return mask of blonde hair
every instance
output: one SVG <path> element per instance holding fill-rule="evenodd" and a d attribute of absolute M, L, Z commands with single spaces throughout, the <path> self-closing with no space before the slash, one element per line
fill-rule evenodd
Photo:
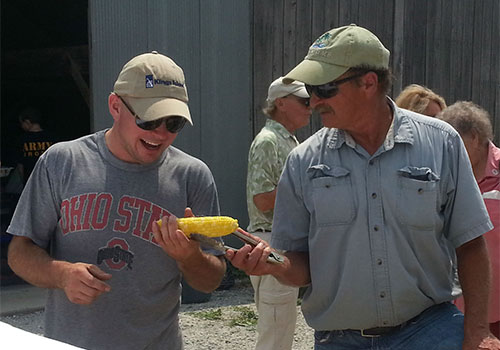
<path fill-rule="evenodd" d="M 400 93 L 395 102 L 398 107 L 410 110 L 419 113 L 423 114 L 426 109 L 431 101 L 435 102 L 440 106 L 441 110 L 445 109 L 447 107 L 444 98 L 434 92 L 430 89 L 426 87 L 416 84 L 412 84 L 408 86 Z"/>

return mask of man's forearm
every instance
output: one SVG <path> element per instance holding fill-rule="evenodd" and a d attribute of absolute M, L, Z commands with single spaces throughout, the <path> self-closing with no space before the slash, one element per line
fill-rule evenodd
<path fill-rule="evenodd" d="M 178 263 L 179 268 L 183 274 L 184 280 L 193 288 L 202 292 L 209 293 L 216 289 L 220 284 L 224 276 L 226 265 L 224 258 L 221 256 L 215 256 L 202 252 L 197 258 L 185 263 Z"/>
<path fill-rule="evenodd" d="M 9 246 L 8 255 L 8 263 L 12 270 L 19 276 L 29 283 L 39 287 L 48 288 L 61 288 L 61 276 L 67 262 L 53 260 L 45 250 L 37 246 L 28 238 L 15 236 L 12 240 Z"/>
<path fill-rule="evenodd" d="M 277 190 L 276 188 L 270 192 L 260 193 L 253 196 L 253 201 L 256 207 L 262 212 L 266 212 L 271 210 L 274 209 L 276 197 Z"/>
<path fill-rule="evenodd" d="M 298 287 L 309 285 L 311 281 L 310 278 L 309 261 L 309 257 L 308 253 L 304 252 L 286 252 L 285 255 L 286 257 L 284 265 L 277 268 L 273 274 L 274 277 L 283 284 Z"/>
<path fill-rule="evenodd" d="M 488 323 L 487 318 L 488 312 L 490 284 L 490 264 L 487 249 L 483 237 L 479 237 L 465 244 L 457 249 L 457 254 L 459 277 L 463 292 L 465 308 L 464 330 L 466 335 L 476 329 L 488 329 Z"/>

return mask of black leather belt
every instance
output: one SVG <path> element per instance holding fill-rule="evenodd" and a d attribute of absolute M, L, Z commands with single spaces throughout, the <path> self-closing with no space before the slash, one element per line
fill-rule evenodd
<path fill-rule="evenodd" d="M 421 315 L 417 315 L 417 316 L 396 326 L 386 327 L 376 327 L 367 329 L 357 330 L 353 329 L 349 329 L 349 331 L 352 331 L 359 332 L 361 336 L 366 337 L 377 337 L 389 334 L 390 333 L 399 330 L 405 326 L 410 322 L 419 317 Z"/>
<path fill-rule="evenodd" d="M 379 337 L 401 329 L 407 325 L 420 319 L 428 310 L 445 305 L 450 303 L 446 302 L 440 304 L 434 305 L 428 308 L 416 316 L 411 319 L 404 322 L 396 326 L 386 327 L 378 327 L 366 329 L 358 330 L 360 329 L 349 329 L 346 331 L 350 331 L 358 333 L 364 337 Z"/>
<path fill-rule="evenodd" d="M 378 327 L 367 329 L 359 330 L 355 330 L 353 331 L 360 332 L 361 336 L 366 337 L 378 337 L 392 332 L 400 329 L 405 325 L 403 324 L 400 325 L 392 327 Z"/>

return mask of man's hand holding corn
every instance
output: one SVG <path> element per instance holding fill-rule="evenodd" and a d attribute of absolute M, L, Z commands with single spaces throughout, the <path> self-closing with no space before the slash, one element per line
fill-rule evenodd
<path fill-rule="evenodd" d="M 161 221 L 162 225 L 153 225 L 153 233 L 156 241 L 167 254 L 179 263 L 186 263 L 195 256 L 201 254 L 200 246 L 198 242 L 194 240 L 190 240 L 178 227 L 177 218 L 173 215 L 169 216 L 164 216 Z M 194 216 L 190 208 L 185 208 L 185 217 L 192 217 Z"/>
<path fill-rule="evenodd" d="M 202 292 L 209 293 L 216 289 L 219 285 L 224 275 L 226 267 L 225 261 L 222 257 L 211 255 L 202 251 L 198 242 L 188 237 L 185 233 L 178 228 L 177 218 L 172 215 L 163 217 L 160 224 L 153 225 L 153 232 L 155 240 L 164 251 L 172 258 L 176 261 L 185 281 L 193 288 Z M 189 208 L 185 208 L 185 217 L 193 217 L 193 211 Z"/>

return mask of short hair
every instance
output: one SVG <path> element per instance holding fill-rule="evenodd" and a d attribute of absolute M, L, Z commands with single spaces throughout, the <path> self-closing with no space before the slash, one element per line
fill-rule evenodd
<path fill-rule="evenodd" d="M 437 94 L 433 91 L 427 87 L 416 84 L 411 84 L 404 89 L 395 100 L 396 105 L 401 108 L 408 109 L 408 110 L 423 114 L 426 109 L 431 101 L 435 102 L 440 106 L 441 110 L 445 109 L 447 107 L 444 98 Z"/>
<path fill-rule="evenodd" d="M 20 122 L 24 122 L 24 121 L 28 120 L 33 123 L 41 124 L 42 120 L 42 115 L 38 109 L 31 107 L 27 107 L 23 109 L 20 111 L 18 118 Z"/>
<path fill-rule="evenodd" d="M 371 67 L 364 65 L 362 66 L 354 67 L 348 70 L 354 75 L 358 74 L 363 75 L 369 72 L 373 72 L 377 75 L 379 86 L 380 91 L 387 95 L 391 89 L 394 78 L 392 73 L 390 69 L 378 68 Z M 355 80 L 358 81 L 360 80 Z"/>
<path fill-rule="evenodd" d="M 470 135 L 474 133 L 478 135 L 480 143 L 484 144 L 493 139 L 493 130 L 489 113 L 484 109 L 475 103 L 468 101 L 459 101 L 456 102 L 439 113 L 436 117 L 448 123 L 455 128 L 460 135 Z"/>

